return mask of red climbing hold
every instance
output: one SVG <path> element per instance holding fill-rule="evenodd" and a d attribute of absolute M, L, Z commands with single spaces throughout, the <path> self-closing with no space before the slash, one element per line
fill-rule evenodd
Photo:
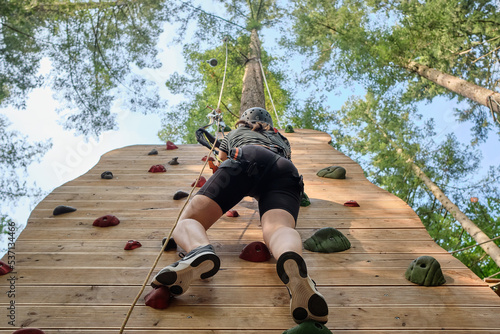
<path fill-rule="evenodd" d="M 235 210 L 231 209 L 232 210 L 228 210 L 226 213 L 226 216 L 229 217 L 239 217 L 239 213 Z"/>
<path fill-rule="evenodd" d="M 209 157 L 208 160 L 210 161 L 214 161 L 216 160 L 212 157 Z M 205 161 L 207 160 L 207 156 L 205 156 L 200 160 Z"/>
<path fill-rule="evenodd" d="M 191 184 L 191 187 L 195 186 L 195 182 L 196 183 L 196 187 L 202 187 L 206 182 L 206 178 L 202 176 L 201 175 L 197 183 L 196 182 L 196 181 Z"/>
<path fill-rule="evenodd" d="M 254 262 L 261 262 L 268 261 L 271 257 L 270 251 L 264 243 L 260 242 L 252 242 L 245 247 L 242 251 L 239 257 L 244 260 Z"/>
<path fill-rule="evenodd" d="M 126 250 L 132 250 L 138 248 L 142 246 L 140 242 L 135 240 L 129 240 L 126 244 L 124 248 Z"/>
<path fill-rule="evenodd" d="M 24 328 L 17 330 L 11 334 L 45 334 L 45 332 L 39 329 L 33 328 Z"/>
<path fill-rule="evenodd" d="M 93 226 L 103 227 L 114 226 L 118 225 L 120 222 L 120 221 L 116 216 L 112 215 L 106 215 L 96 219 L 93 223 Z"/>
<path fill-rule="evenodd" d="M 12 271 L 13 269 L 6 263 L 2 261 L 0 261 L 0 275 L 4 275 Z"/>
<path fill-rule="evenodd" d="M 208 165 L 209 163 L 209 166 L 213 173 L 214 173 L 218 170 L 218 166 L 217 166 L 212 162 L 214 161 L 209 160 Z"/>
<path fill-rule="evenodd" d="M 166 169 L 164 165 L 155 165 L 151 167 L 148 172 L 155 173 L 166 172 Z"/>
<path fill-rule="evenodd" d="M 178 149 L 178 148 L 173 142 L 169 141 L 167 141 L 166 145 L 166 149 L 169 150 L 171 150 Z"/>
<path fill-rule="evenodd" d="M 145 299 L 145 305 L 146 305 L 155 309 L 165 309 L 169 306 L 170 294 L 168 287 L 164 286 L 160 286 L 160 287 L 153 290 L 146 295 L 144 299 Z"/>
<path fill-rule="evenodd" d="M 471 197 L 470 201 L 473 203 L 477 203 L 478 202 L 478 198 L 476 197 Z"/>
<path fill-rule="evenodd" d="M 353 200 L 350 200 L 346 202 L 345 201 L 344 206 L 351 207 L 358 207 L 360 206 L 357 202 Z"/>

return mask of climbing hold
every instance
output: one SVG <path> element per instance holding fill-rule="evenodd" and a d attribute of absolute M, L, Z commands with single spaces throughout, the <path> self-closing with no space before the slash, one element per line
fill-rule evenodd
<path fill-rule="evenodd" d="M 226 213 L 226 216 L 229 217 L 239 217 L 239 213 L 235 210 L 231 209 L 232 210 L 228 210 Z"/>
<path fill-rule="evenodd" d="M 208 160 L 210 161 L 214 161 L 216 160 L 212 157 L 209 157 Z M 207 160 L 207 156 L 205 156 L 200 160 L 205 161 Z"/>
<path fill-rule="evenodd" d="M 177 245 L 174 239 L 175 238 L 170 238 L 167 243 L 167 245 L 164 250 L 165 251 L 166 251 L 173 249 L 177 249 Z M 165 243 L 167 239 L 167 237 L 164 237 L 162 240 L 162 248 Z"/>
<path fill-rule="evenodd" d="M 444 284 L 446 281 L 442 272 L 441 267 L 438 261 L 434 258 L 430 256 L 421 256 L 416 259 L 412 261 L 405 273 L 406 279 L 413 283 L 425 286 L 438 286 Z"/>
<path fill-rule="evenodd" d="M 350 200 L 346 202 L 342 205 L 349 207 L 358 207 L 360 206 L 357 202 L 353 200 Z"/>
<path fill-rule="evenodd" d="M 470 200 L 472 203 L 477 203 L 478 202 L 478 198 L 476 197 L 471 197 Z"/>
<path fill-rule="evenodd" d="M 210 160 L 208 161 L 209 167 L 212 171 L 214 173 L 218 170 L 218 166 L 217 166 L 212 162 L 214 161 L 210 161 Z"/>
<path fill-rule="evenodd" d="M 202 187 L 206 182 L 206 178 L 204 176 L 200 176 L 200 177 L 197 183 L 195 180 L 191 185 L 191 187 L 195 186 L 198 187 Z M 195 184 L 196 182 L 196 186 Z"/>
<path fill-rule="evenodd" d="M 113 175 L 111 171 L 106 171 L 102 173 L 101 176 L 102 179 L 113 179 Z"/>
<path fill-rule="evenodd" d="M 253 242 L 244 247 L 244 248 L 240 254 L 239 257 L 244 260 L 254 262 L 262 262 L 267 261 L 272 257 L 268 248 L 264 243 L 257 241 L 258 242 Z"/>
<path fill-rule="evenodd" d="M 231 127 L 226 125 L 223 130 L 225 132 L 230 132 L 232 130 Z"/>
<path fill-rule="evenodd" d="M 317 176 L 328 178 L 337 179 L 345 179 L 346 173 L 346 172 L 345 168 L 338 166 L 332 166 L 324 168 L 317 172 Z"/>
<path fill-rule="evenodd" d="M 166 171 L 166 169 L 164 165 L 155 165 L 151 167 L 148 172 L 155 173 L 167 172 Z"/>
<path fill-rule="evenodd" d="M 165 309 L 169 306 L 170 296 L 171 295 L 169 290 L 168 287 L 164 286 L 160 286 L 160 287 L 154 289 L 150 292 L 144 297 L 145 302 L 145 306 L 146 305 L 155 309 Z"/>
<path fill-rule="evenodd" d="M 179 200 L 181 199 L 189 196 L 189 194 L 183 191 L 180 190 L 176 192 L 173 197 L 174 200 Z"/>
<path fill-rule="evenodd" d="M 304 248 L 310 251 L 327 253 L 338 252 L 346 250 L 350 248 L 351 246 L 350 242 L 341 232 L 334 228 L 330 227 L 326 227 L 320 229 L 311 236 L 311 237 L 304 241 Z"/>
<path fill-rule="evenodd" d="M 294 129 L 293 129 L 292 125 L 286 125 L 285 129 L 285 133 L 294 133 Z"/>
<path fill-rule="evenodd" d="M 126 244 L 124 248 L 124 250 L 132 250 L 141 247 L 142 245 L 139 241 L 133 240 L 129 240 Z"/>
<path fill-rule="evenodd" d="M 318 322 L 310 320 L 309 320 L 302 323 L 297 326 L 290 329 L 284 331 L 282 334 L 325 334 L 332 333 L 326 326 Z"/>
<path fill-rule="evenodd" d="M 54 216 L 59 215 L 66 213 L 68 213 L 76 211 L 77 209 L 73 207 L 69 206 L 59 205 L 61 206 L 57 206 L 53 211 L 53 214 Z"/>
<path fill-rule="evenodd" d="M 177 165 L 179 164 L 178 159 L 178 157 L 175 157 L 171 159 L 168 163 L 170 165 Z"/>
<path fill-rule="evenodd" d="M 309 206 L 311 204 L 310 200 L 308 196 L 305 192 L 303 192 L 301 197 L 300 206 L 305 207 Z"/>
<path fill-rule="evenodd" d="M 13 334 L 45 334 L 45 332 L 39 329 L 33 328 L 21 328 L 23 329 L 19 329 L 12 333 Z"/>
<path fill-rule="evenodd" d="M 156 149 L 152 149 L 148 154 L 149 155 L 158 155 L 158 151 Z"/>
<path fill-rule="evenodd" d="M 10 266 L 6 263 L 2 261 L 0 261 L 0 276 L 3 275 L 4 275 L 12 271 L 13 270 L 11 266 Z"/>
<path fill-rule="evenodd" d="M 212 59 L 205 61 L 212 67 L 214 67 L 218 65 L 218 63 L 217 59 L 213 58 L 210 58 Z"/>
<path fill-rule="evenodd" d="M 173 142 L 169 141 L 167 141 L 166 145 L 166 149 L 169 150 L 178 149 L 178 148 Z"/>
<path fill-rule="evenodd" d="M 121 222 L 120 221 L 116 216 L 112 215 L 106 215 L 96 219 L 93 223 L 93 226 L 102 227 L 115 226 L 119 224 Z"/>

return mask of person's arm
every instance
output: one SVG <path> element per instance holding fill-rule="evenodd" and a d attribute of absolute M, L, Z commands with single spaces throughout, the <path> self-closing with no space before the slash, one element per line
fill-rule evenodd
<path fill-rule="evenodd" d="M 219 154 L 219 159 L 223 161 L 227 160 L 228 158 L 227 154 L 226 152 L 220 151 Z"/>

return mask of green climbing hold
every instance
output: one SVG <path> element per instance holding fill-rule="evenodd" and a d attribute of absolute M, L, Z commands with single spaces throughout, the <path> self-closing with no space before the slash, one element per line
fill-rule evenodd
<path fill-rule="evenodd" d="M 346 172 L 345 168 L 338 166 L 332 166 L 324 168 L 317 172 L 317 176 L 328 178 L 337 179 L 345 179 L 346 177 Z"/>
<path fill-rule="evenodd" d="M 309 206 L 311 203 L 309 198 L 305 192 L 303 192 L 301 197 L 300 206 L 305 207 Z"/>
<path fill-rule="evenodd" d="M 439 262 L 434 258 L 430 256 L 421 256 L 416 259 L 412 261 L 405 273 L 405 276 L 410 282 L 425 286 L 438 286 L 444 284 L 446 281 L 442 272 Z"/>
<path fill-rule="evenodd" d="M 323 334 L 332 333 L 326 326 L 318 322 L 310 320 L 308 320 L 295 327 L 292 328 L 284 331 L 282 334 Z"/>
<path fill-rule="evenodd" d="M 295 132 L 292 126 L 293 125 L 286 125 L 285 129 L 285 133 L 293 133 Z"/>
<path fill-rule="evenodd" d="M 304 241 L 304 248 L 310 251 L 327 253 L 338 252 L 346 250 L 350 248 L 351 244 L 349 240 L 342 233 L 336 229 L 331 227 L 326 227 L 320 229 L 315 233 L 308 239 Z"/>

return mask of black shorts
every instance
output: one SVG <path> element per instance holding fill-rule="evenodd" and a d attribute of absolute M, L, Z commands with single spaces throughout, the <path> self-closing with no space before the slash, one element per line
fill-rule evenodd
<path fill-rule="evenodd" d="M 246 196 L 251 196 L 257 199 L 260 217 L 266 212 L 272 209 L 282 209 L 288 212 L 297 220 L 300 204 L 300 198 L 303 186 L 301 178 L 296 168 L 291 161 L 284 158 L 264 147 L 253 145 L 249 145 L 239 148 L 231 149 L 230 158 L 222 163 L 197 194 L 205 195 L 215 201 L 221 207 L 222 212 L 226 212 L 237 204 Z"/>

